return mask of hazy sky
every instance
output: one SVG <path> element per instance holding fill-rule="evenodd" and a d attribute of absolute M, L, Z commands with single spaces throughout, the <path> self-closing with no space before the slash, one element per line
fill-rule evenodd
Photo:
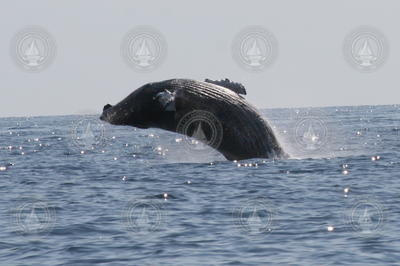
<path fill-rule="evenodd" d="M 333 0 L 329 1 L 315 0 L 235 1 L 230 0 L 208 1 L 161 1 L 71 0 L 65 1 L 43 0 L 9 1 L 3 1 L 0 11 L 0 91 L 0 116 L 10 116 L 75 114 L 89 111 L 100 112 L 105 103 L 114 104 L 144 83 L 172 78 L 213 79 L 227 78 L 245 84 L 248 93 L 247 99 L 260 108 L 312 106 L 382 104 L 399 103 L 400 77 L 400 45 L 399 20 L 400 0 Z M 149 25 L 161 32 L 167 44 L 167 53 L 164 62 L 157 68 L 147 73 L 139 72 L 127 65 L 121 55 L 121 43 L 127 33 L 138 25 Z M 245 69 L 232 58 L 232 42 L 241 30 L 250 25 L 258 25 L 265 28 L 274 35 L 277 42 L 274 47 L 274 51 L 278 50 L 274 62 L 262 71 L 252 72 Z M 48 31 L 55 40 L 57 52 L 53 62 L 39 73 L 30 73 L 17 66 L 15 56 L 9 51 L 15 51 L 12 42 L 18 32 L 31 25 L 40 26 Z M 372 26 L 384 35 L 386 42 L 382 52 L 388 52 L 385 63 L 371 73 L 362 73 L 346 61 L 343 52 L 343 43 L 347 35 L 362 24 Z M 371 42 L 372 56 L 376 56 L 376 43 Z"/>

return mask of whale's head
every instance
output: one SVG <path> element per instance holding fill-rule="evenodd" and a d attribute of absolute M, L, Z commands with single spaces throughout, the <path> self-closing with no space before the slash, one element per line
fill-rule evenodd
<path fill-rule="evenodd" d="M 169 116 L 175 111 L 174 98 L 174 92 L 164 86 L 160 83 L 148 83 L 134 91 L 119 103 L 113 106 L 109 104 L 105 105 L 100 119 L 114 125 L 128 125 L 140 128 L 160 127 L 160 121 L 166 121 Z"/>

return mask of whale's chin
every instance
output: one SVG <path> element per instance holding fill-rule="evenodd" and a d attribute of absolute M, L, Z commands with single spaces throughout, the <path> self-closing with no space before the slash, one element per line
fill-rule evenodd
<path fill-rule="evenodd" d="M 121 121 L 121 122 L 117 120 L 111 118 L 110 115 L 104 112 L 103 113 L 100 117 L 100 121 L 101 120 L 108 123 L 112 125 L 121 126 L 131 126 L 142 129 L 146 129 L 151 128 L 147 125 L 135 123 L 126 123 Z"/>
<path fill-rule="evenodd" d="M 110 115 L 107 112 L 103 112 L 100 117 L 100 121 L 101 120 L 110 124 L 115 125 L 121 125 L 115 121 L 116 120 L 111 119 Z"/>

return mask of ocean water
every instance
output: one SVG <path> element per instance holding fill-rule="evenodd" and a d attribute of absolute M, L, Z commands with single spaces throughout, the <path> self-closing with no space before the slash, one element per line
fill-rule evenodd
<path fill-rule="evenodd" d="M 193 148 L 182 136 L 154 129 L 146 130 L 105 125 L 94 116 L 69 116 L 10 118 L 0 118 L 0 265 L 289 265 L 400 265 L 400 253 L 400 106 L 336 107 L 316 109 L 269 109 L 263 111 L 291 158 L 282 160 L 255 159 L 231 163 L 210 150 Z"/>

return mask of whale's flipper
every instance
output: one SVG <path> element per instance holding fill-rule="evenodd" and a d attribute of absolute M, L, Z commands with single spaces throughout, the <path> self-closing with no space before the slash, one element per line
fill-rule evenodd
<path fill-rule="evenodd" d="M 219 80 L 221 81 L 215 80 L 205 79 L 205 82 L 221 86 L 231 90 L 238 94 L 241 94 L 246 95 L 246 91 L 244 86 L 240 83 L 233 82 L 226 78 L 225 80 Z"/>

